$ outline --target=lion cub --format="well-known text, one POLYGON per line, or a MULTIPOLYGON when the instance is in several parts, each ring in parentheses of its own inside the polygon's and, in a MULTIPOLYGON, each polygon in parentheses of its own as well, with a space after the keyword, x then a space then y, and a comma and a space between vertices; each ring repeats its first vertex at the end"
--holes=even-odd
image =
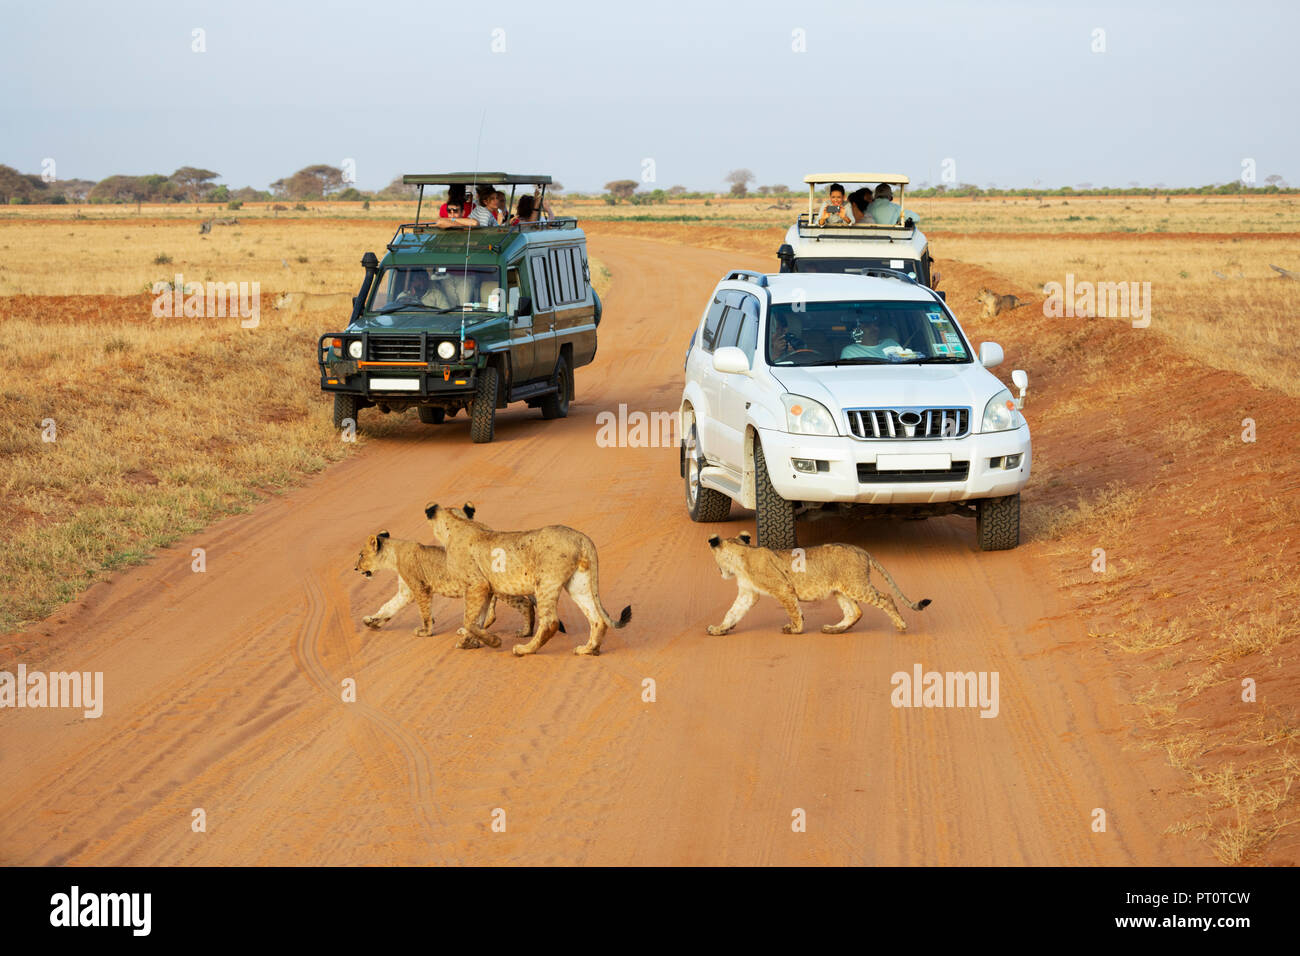
POLYGON ((914 603, 905 597, 890 574, 865 550, 851 545, 829 544, 794 550, 776 550, 751 546, 749 533, 741 533, 738 537, 725 540, 714 534, 708 541, 723 578, 736 577, 739 594, 721 624, 707 627, 708 633, 715 635, 725 634, 737 625, 762 593, 772 596, 782 604, 791 620, 781 629, 786 633, 803 633, 803 620, 798 601, 816 601, 834 595, 845 615, 839 623, 821 627, 824 633, 843 633, 861 618, 860 601, 877 606, 888 615, 900 632, 907 628, 891 596, 877 590, 870 581, 871 569, 878 570, 899 598, 913 610, 922 610, 931 603, 930 598, 914 603))
POLYGON ((986 288, 982 288, 975 300, 983 303, 983 308, 981 314, 981 318, 991 318, 1003 311, 1019 308, 1021 302, 1015 295, 999 295, 986 288))
MULTIPOLYGON (((421 636, 432 636, 431 598, 434 593, 449 597, 464 598, 464 588, 448 574, 446 551, 440 547, 425 545, 409 540, 391 538, 386 530, 370 536, 359 553, 355 569, 367 577, 380 570, 395 571, 398 575, 398 592, 374 614, 363 618, 363 623, 370 628, 379 629, 413 599, 417 602, 423 624, 413 632, 421 636)), ((527 597, 510 596, 502 594, 501 598, 524 618, 525 626, 515 637, 530 636, 534 626, 534 601, 527 597)), ((495 605, 498 594, 491 594, 479 617, 480 628, 487 629, 495 619, 495 605)), ((485 637, 471 637, 463 632, 458 647, 478 647, 481 640, 498 647, 501 639, 484 631, 485 637)))

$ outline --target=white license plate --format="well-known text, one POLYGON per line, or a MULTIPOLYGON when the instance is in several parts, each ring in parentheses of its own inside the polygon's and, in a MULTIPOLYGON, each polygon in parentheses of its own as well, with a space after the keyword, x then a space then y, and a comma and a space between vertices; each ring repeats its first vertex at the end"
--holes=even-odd
POLYGON ((420 380, 413 378, 377 378, 371 377, 369 381, 369 387, 373 390, 401 390, 418 391, 420 387, 420 380))
POLYGON ((945 453, 931 453, 925 454, 877 455, 876 466, 878 471, 941 470, 951 469, 951 454, 945 453))

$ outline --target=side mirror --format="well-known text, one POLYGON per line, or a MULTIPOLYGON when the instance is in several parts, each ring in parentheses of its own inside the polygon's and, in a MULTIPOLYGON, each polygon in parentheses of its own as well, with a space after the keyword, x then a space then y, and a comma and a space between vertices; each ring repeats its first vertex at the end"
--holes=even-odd
POLYGON ((713 355, 713 367, 717 372, 732 374, 749 374, 751 370, 748 358, 740 348, 733 346, 716 349, 713 355))
POLYGON ((521 295, 518 301, 515 316, 520 317, 532 316, 533 312, 533 304, 530 296, 521 295))
POLYGON ((995 367, 1001 364, 1004 359, 1004 355, 1003 350, 999 344, 992 342, 985 342, 980 344, 979 349, 979 359, 982 365, 987 368, 995 367))
POLYGON ((934 290, 939 299, 946 302, 946 291, 934 290))
POLYGON ((1019 396, 1017 402, 1017 408, 1023 408, 1028 386, 1028 377, 1026 371, 1019 369, 1012 371, 1012 381, 1019 391, 1019 396))

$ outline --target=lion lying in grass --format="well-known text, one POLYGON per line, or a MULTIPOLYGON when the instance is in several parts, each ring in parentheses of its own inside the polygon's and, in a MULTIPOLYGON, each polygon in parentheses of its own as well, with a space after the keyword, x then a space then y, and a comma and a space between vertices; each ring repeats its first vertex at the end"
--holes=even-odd
MULTIPOLYGON (((419 607, 422 623, 413 633, 422 636, 432 636, 431 598, 435 594, 456 598, 464 597, 463 587, 448 574, 446 551, 440 547, 425 545, 409 540, 392 538, 386 530, 370 536, 359 553, 355 569, 369 578, 375 571, 395 571, 399 577, 397 593, 374 614, 363 618, 363 623, 369 628, 380 629, 399 611, 414 599, 419 607)), ((535 601, 530 597, 491 593, 476 620, 487 636, 469 639, 463 630, 457 646, 476 647, 483 641, 498 647, 501 639, 485 631, 494 621, 497 596, 521 615, 526 625, 515 636, 522 639, 532 633, 535 621, 535 601)))
POLYGON ((447 549, 447 572, 466 597, 463 629, 472 636, 487 640, 478 620, 493 594, 527 594, 536 599, 537 623, 531 641, 511 648, 516 655, 534 654, 552 637, 559 626, 557 609, 560 591, 566 589, 588 620, 590 631, 589 642, 574 649, 577 654, 598 655, 607 627, 622 628, 631 620, 631 607, 625 607, 617 621, 612 620, 601 603, 598 591, 598 560, 595 545, 585 534, 564 526, 551 526, 531 531, 499 532, 473 521, 474 507, 467 502, 462 511, 432 504, 424 509, 435 540, 447 549))
POLYGON ((739 594, 720 625, 710 625, 707 629, 709 634, 722 635, 734 628, 762 594, 773 595, 782 605, 791 619, 782 629, 785 633, 803 633, 803 621, 799 601, 817 601, 834 595, 845 615, 838 624, 822 626, 825 633, 843 633, 861 618, 860 601, 879 607, 894 623, 899 632, 907 629, 892 597, 876 589, 870 579, 872 569, 879 571, 899 598, 913 610, 922 610, 931 603, 929 599, 914 603, 905 597, 890 574, 865 550, 851 545, 829 544, 794 550, 776 550, 751 546, 749 533, 742 533, 735 538, 723 539, 716 535, 708 539, 723 579, 736 577, 739 594))

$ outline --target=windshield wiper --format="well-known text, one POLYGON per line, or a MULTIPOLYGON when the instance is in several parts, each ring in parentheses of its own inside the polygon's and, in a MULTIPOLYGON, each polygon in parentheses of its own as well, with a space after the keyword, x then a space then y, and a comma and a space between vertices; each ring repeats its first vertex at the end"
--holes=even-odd
POLYGON ((946 363, 964 363, 969 360, 963 357, 947 356, 932 356, 930 357, 920 357, 911 359, 901 360, 893 364, 923 364, 946 363))
POLYGON ((453 311, 457 311, 462 307, 448 308, 433 308, 424 305, 418 301, 390 303, 376 310, 373 310, 373 314, 386 314, 405 309, 419 310, 436 314, 444 314, 453 311))

